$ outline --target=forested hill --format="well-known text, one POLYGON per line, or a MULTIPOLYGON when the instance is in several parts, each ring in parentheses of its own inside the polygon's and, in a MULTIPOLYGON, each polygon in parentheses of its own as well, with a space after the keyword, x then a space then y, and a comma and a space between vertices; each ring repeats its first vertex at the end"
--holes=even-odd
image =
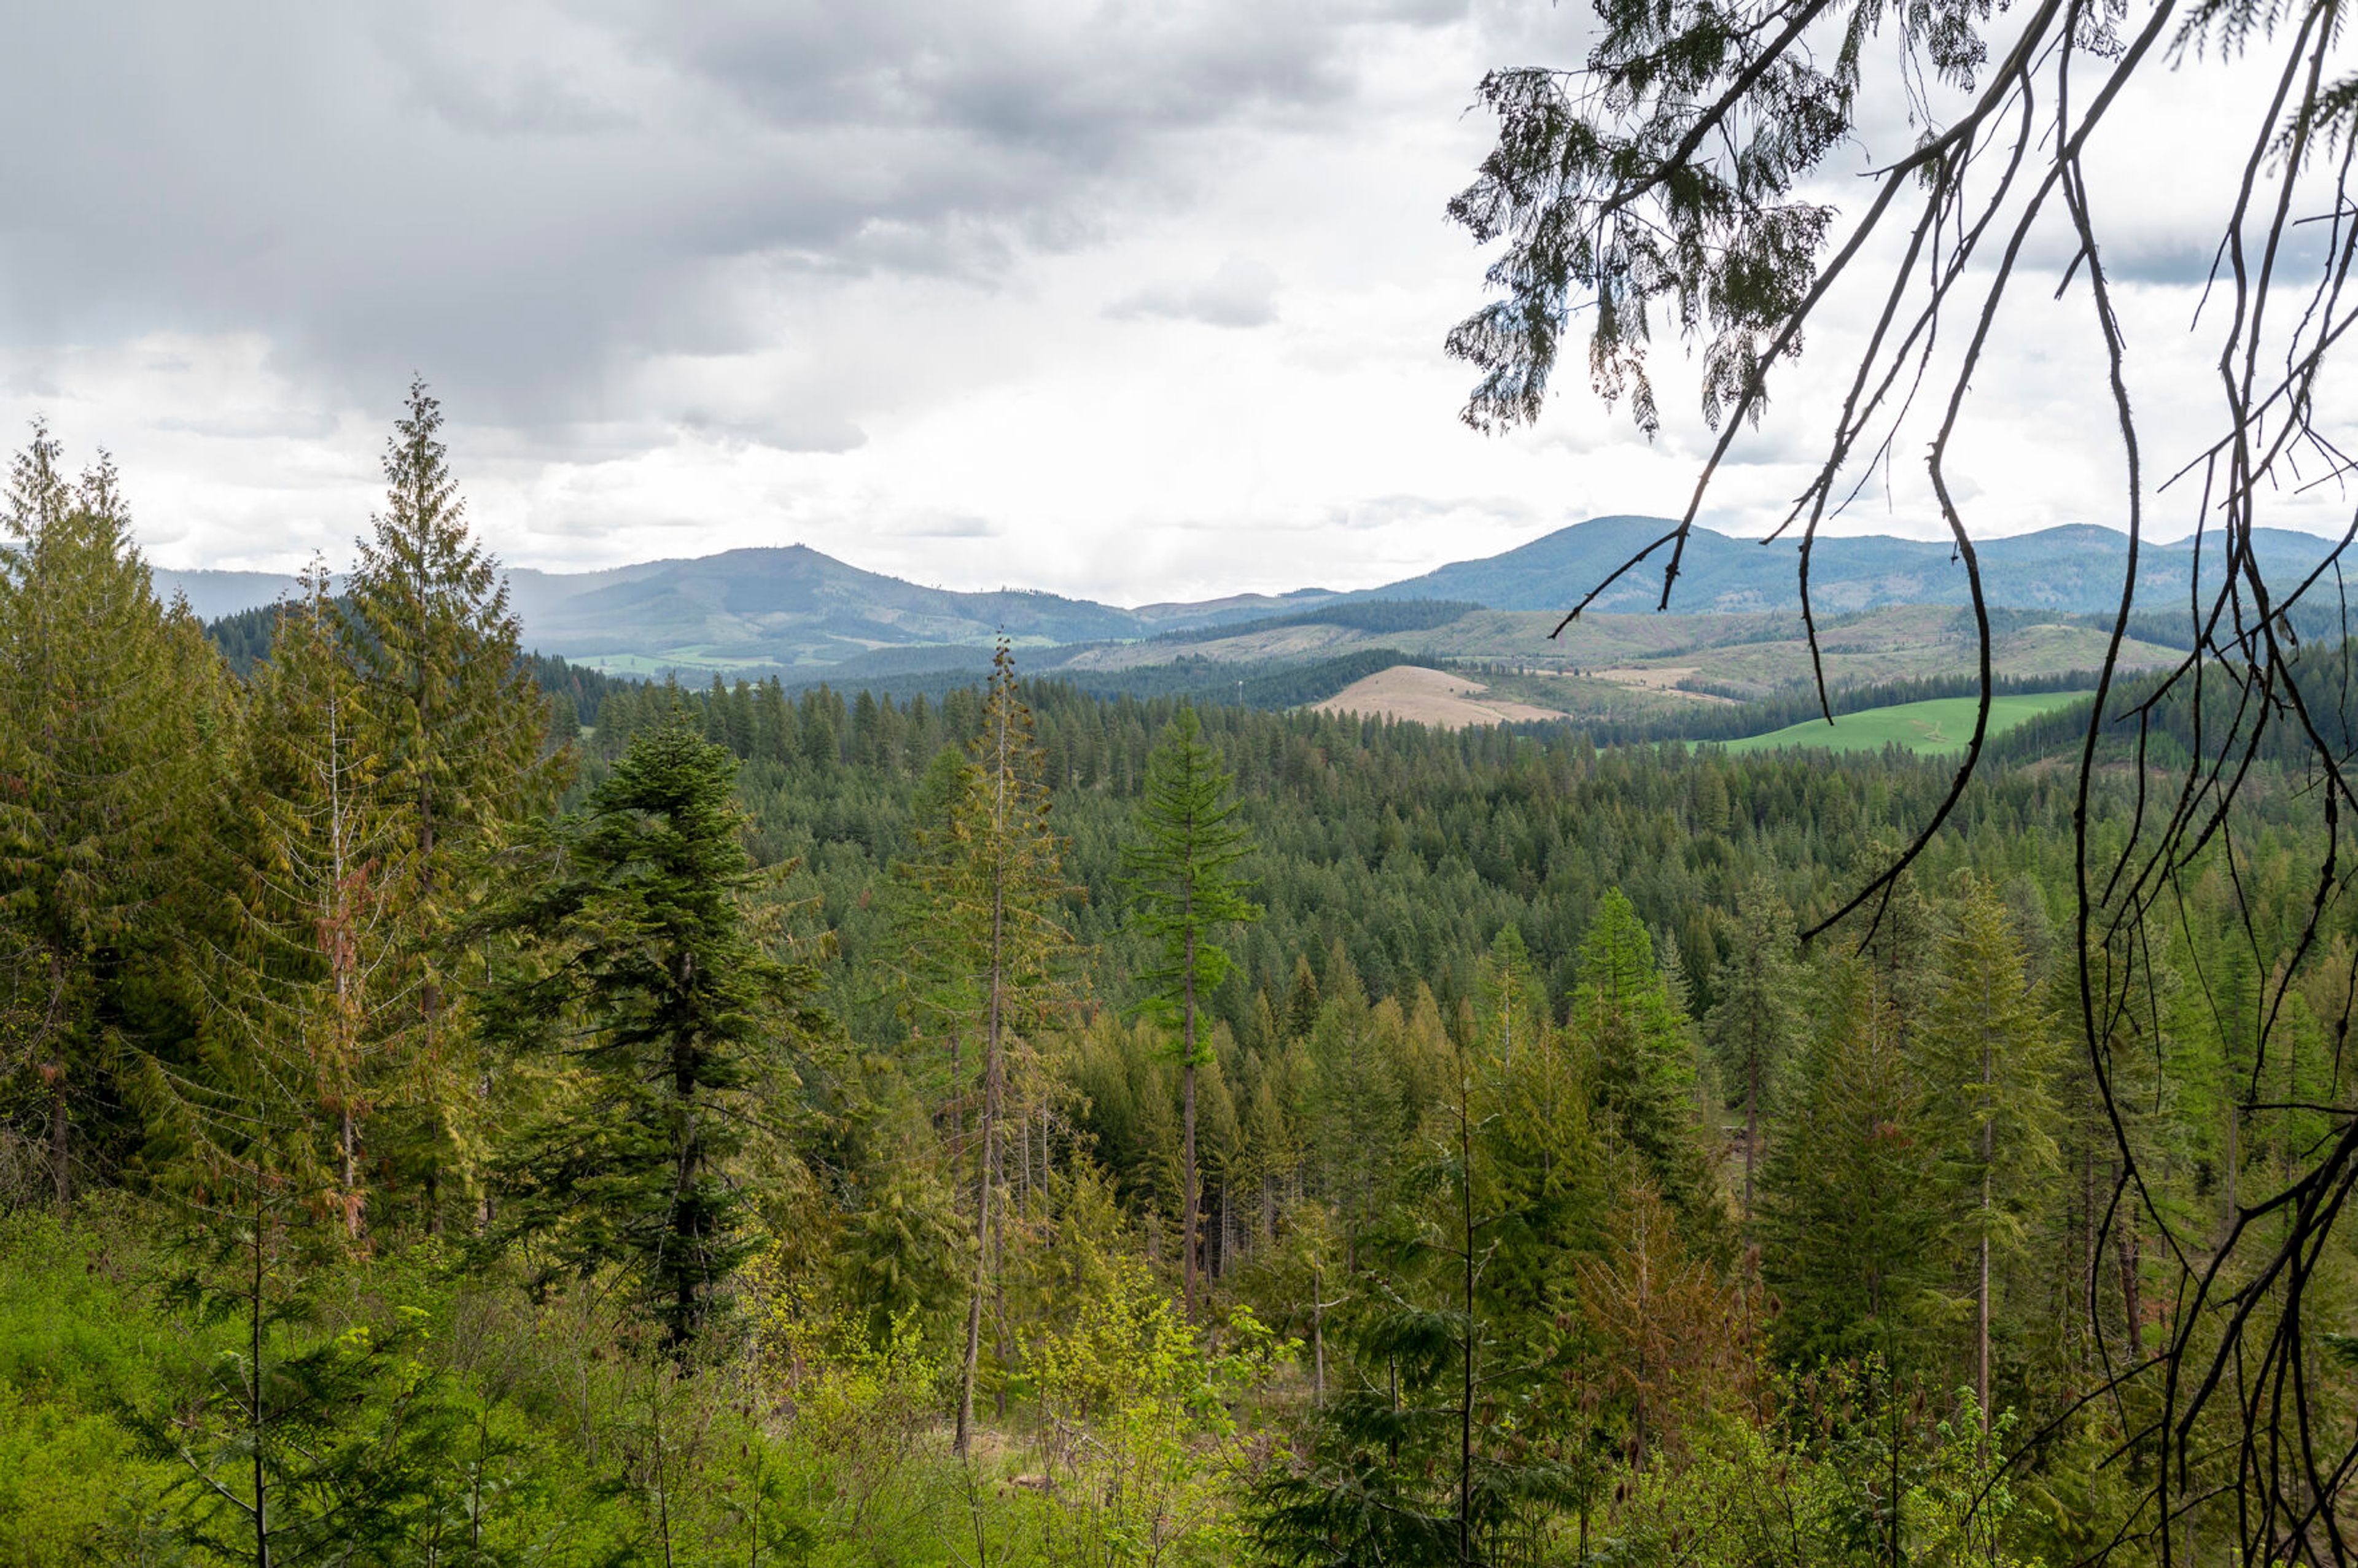
MULTIPOLYGON (((1269 915, 1234 938, 1238 964, 1212 1003, 1242 1039, 1261 997, 1280 1004, 1300 960, 1321 971, 1338 949, 1371 996, 1406 996, 1427 985, 1450 1008, 1472 997, 1476 961, 1500 929, 1516 925, 1551 989, 1569 992, 1579 939, 1606 890, 1621 888, 1676 959, 1700 1009, 1712 1003, 1740 889, 1763 878, 1796 910, 1824 909, 1866 863, 1932 809, 1950 779, 1950 766, 1805 755, 1731 761, 1674 743, 1604 752, 1569 730, 1527 738, 1499 728, 1455 731, 1319 714, 1203 707, 1194 711, 1232 771, 1257 847, 1252 873, 1269 915)), ((585 750, 585 781, 677 708, 745 763, 739 781, 759 860, 798 867, 792 884, 815 899, 814 920, 839 939, 849 977, 882 939, 873 892, 891 862, 909 852, 915 794, 933 758, 976 730, 979 688, 903 701, 811 688, 794 699, 765 687, 724 695, 635 685, 611 689, 585 750)), ((1102 994, 1120 995, 1140 958, 1122 934, 1119 851, 1156 741, 1179 708, 1177 700, 1098 699, 1058 681, 1025 684, 1076 892, 1069 914, 1099 969, 1102 994)), ((2031 908, 2044 845, 2067 830, 2070 803, 2045 770, 2026 770, 1972 792, 1963 809, 1975 828, 1942 850, 1935 877, 1966 863, 2031 908)))
MULTIPOLYGON (((1456 609, 1564 612, 1671 525, 1660 517, 1611 516, 1580 522, 1504 553, 1347 596, 1324 589, 1128 608, 1031 591, 959 592, 929 588, 852 567, 804 546, 753 549, 572 575, 514 568, 506 575, 528 646, 616 671, 704 670, 827 673, 882 678, 924 670, 979 671, 994 636, 1010 635, 1037 665, 1062 663, 1065 650, 1222 628, 1270 630, 1316 623, 1384 632, 1434 625, 1434 610, 1383 609, 1393 600, 1433 600, 1456 609)), ((2081 524, 1987 541, 1979 553, 1990 605, 2075 615, 2116 611, 2125 557, 2125 534, 2081 524)), ((1966 578, 1946 545, 1868 535, 1820 539, 1812 558, 1814 603, 1826 617, 1896 605, 1967 603, 1966 578)), ((1796 552, 1698 529, 1689 543, 1672 609, 1690 613, 1793 613, 1798 608, 1796 552)), ((157 572, 160 592, 183 592, 202 619, 269 604, 292 584, 260 573, 157 572)), ((2147 546, 2140 571, 2142 607, 2172 607, 2185 600, 2194 559, 2190 546, 2147 546)), ((2262 530, 2255 545, 2263 560, 2295 579, 2321 558, 2330 542, 2304 535, 2262 530)), ((1651 611, 1660 599, 1661 556, 1622 577, 1594 605, 1603 612, 1651 611)), ((1543 642, 1536 630, 1499 654, 1531 654, 1543 642)), ((2203 568, 2216 578, 2216 543, 2203 568)))
MULTIPOLYGON (((1084 692, 997 648, 982 683, 904 699, 752 682, 687 690, 528 662, 462 515, 422 388, 388 449, 385 501, 350 574, 310 579, 270 625, 266 657, 158 599, 111 470, 73 480, 46 435, 17 460, 0 587, 0 1564, 1082 1564, 1699 1567, 2074 1564, 2153 1512, 2160 1476, 2136 1463, 2156 1345, 2216 1326, 2180 1307, 2192 1259, 2150 1217, 2212 1237, 2290 1205, 2309 1152, 2343 1135, 2350 1067, 2331 1030, 2358 967, 2358 910, 2317 901, 2307 752, 2271 741, 2239 752, 2246 804, 2183 867, 2169 914, 2104 949, 2141 988, 2084 1054, 2070 913, 2081 797, 2061 728, 2000 748, 1886 900, 1804 944, 1942 806, 1947 765, 1422 727, 1084 692), (2130 1146, 2151 1206, 2122 1205, 2130 1146)), ((2148 764, 2215 723, 2194 686, 2125 693, 2143 717, 2100 746, 2085 805, 2100 852, 2159 794, 2148 764)), ((2222 1562, 2239 1536, 2234 1404, 2199 1411, 2166 1515, 2187 1562, 2222 1562)), ((2335 1337, 2298 1352, 2306 1399, 2358 1412, 2358 1367, 2335 1337)), ((2352 646, 2308 647, 2320 732, 2347 741, 2352 646)), ((2358 1254, 2332 1237, 2301 1261, 2337 1300, 2358 1300, 2358 1254)))
MULTIPOLYGON (((1567 611, 1629 559, 1671 531, 1671 521, 1649 515, 1591 519, 1489 558, 1452 565, 1370 591, 1378 597, 1473 600, 1495 610, 1567 611)), ((1985 600, 1992 607, 2108 614, 2118 610, 2126 559, 2127 536, 2116 529, 2081 524, 1983 540, 1976 546, 1985 600)), ((1826 535, 1814 542, 1811 561, 1812 600, 1819 614, 1840 614, 1895 604, 1964 605, 1971 600, 1968 580, 1949 543, 1873 535, 1826 535)), ((1688 541, 1670 608, 1689 612, 1798 611, 1798 538, 1766 545, 1698 527, 1688 541)), ((2196 561, 2192 546, 2146 543, 2140 558, 2138 605, 2143 609, 2169 608, 2186 600, 2196 561)), ((2258 530, 2254 549, 2271 569, 2296 582, 2326 557, 2334 540, 2281 530, 2258 530)), ((1599 611, 1651 611, 1661 600, 1667 546, 1606 589, 1592 607, 1599 611)), ((2207 580, 2216 582, 2223 571, 2223 545, 2214 534, 2201 563, 2207 580)))

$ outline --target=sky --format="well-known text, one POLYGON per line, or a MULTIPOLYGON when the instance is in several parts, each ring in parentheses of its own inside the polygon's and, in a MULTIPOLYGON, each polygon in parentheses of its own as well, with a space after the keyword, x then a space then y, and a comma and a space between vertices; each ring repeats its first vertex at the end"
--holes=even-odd
MULTIPOLYGON (((1483 254, 1444 216, 1493 129, 1466 107, 1486 68, 1579 60, 1594 24, 1586 7, 1467 0, 883 0, 309 6, 125 3, 27 8, 0 68, 0 426, 46 419, 79 461, 103 446, 122 467, 144 549, 159 566, 293 570, 317 552, 341 565, 381 494, 380 449, 413 373, 443 400, 453 461, 481 537, 508 564, 562 570, 800 542, 862 567, 948 588, 1032 587, 1129 603, 1304 586, 1364 587, 1508 548, 1592 514, 1681 511, 1711 439, 1664 342, 1664 428, 1650 442, 1572 373, 1535 429, 1486 438, 1456 420, 1473 375, 1441 351, 1446 329, 1482 302, 1483 254)), ((2123 111, 2099 157, 2125 314, 2154 347, 2134 366, 2160 460, 2196 441, 2209 371, 2185 328, 2209 254, 2203 195, 2229 177, 2250 81, 2199 61, 2123 111)), ((2083 298, 2042 304, 2043 289, 2004 323, 1952 459, 1974 525, 1990 534, 2119 518, 2119 469, 2083 298)), ((1703 518, 1732 533, 1759 532, 1795 489, 1859 325, 1833 315, 1714 485, 1703 518)), ((1904 456, 1839 526, 1931 538, 1938 518, 1904 456)), ((1899 105, 1878 106, 1827 173, 1824 199, 1855 208, 1860 170, 1913 138, 1899 105)), ((2350 503, 2332 489, 2286 500, 2271 522, 2338 532, 2350 503)))

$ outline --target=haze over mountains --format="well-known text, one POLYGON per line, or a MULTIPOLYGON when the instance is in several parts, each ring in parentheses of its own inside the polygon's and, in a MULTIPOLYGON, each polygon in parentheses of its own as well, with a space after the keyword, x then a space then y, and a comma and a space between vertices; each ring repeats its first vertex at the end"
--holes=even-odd
MULTIPOLYGON (((509 585, 528 647, 614 672, 780 670, 871 676, 970 666, 999 633, 1036 650, 1125 642, 1295 616, 1343 602, 1434 599, 1504 611, 1563 611, 1671 524, 1657 517, 1607 516, 1573 524, 1518 548, 1356 593, 1319 589, 1126 608, 1030 590, 953 592, 860 569, 804 546, 749 549, 574 574, 512 568, 509 585)), ((1994 606, 2068 613, 2106 612, 2117 607, 2126 549, 2125 535, 2095 525, 2069 525, 1986 542, 1978 547, 1986 596, 1994 606)), ((1898 605, 1964 605, 1966 576, 1945 545, 1870 535, 1821 539, 1812 556, 1812 603, 1828 617, 1898 605)), ((1790 613, 1798 610, 1797 550, 1790 542, 1767 546, 1697 528, 1687 548, 1671 609, 1687 613, 1790 613)), ((293 579, 262 573, 156 570, 159 592, 180 591, 207 620, 267 603, 293 588, 293 579)), ((2146 547, 2140 566, 2140 609, 2184 603, 2195 558, 2191 545, 2146 547)), ((1618 579, 1593 606, 1605 613, 1650 611, 1660 600, 1663 553, 1618 579)), ((2332 541, 2305 534, 2266 531, 2257 546, 2270 568, 2306 573, 2329 552, 2332 541)), ((2205 577, 2219 569, 2217 548, 2205 547, 2205 577)))

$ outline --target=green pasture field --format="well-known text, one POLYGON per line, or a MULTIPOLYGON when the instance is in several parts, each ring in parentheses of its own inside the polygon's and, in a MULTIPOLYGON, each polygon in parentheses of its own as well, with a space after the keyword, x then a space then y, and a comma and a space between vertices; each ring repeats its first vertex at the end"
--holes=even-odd
MULTIPOLYGON (((1814 748, 1841 752, 1877 752, 1894 743, 1928 756, 1963 752, 1971 739, 1978 700, 1973 697, 1952 697, 1894 705, 1838 716, 1832 725, 1813 720, 1725 743, 1728 752, 1744 752, 1782 749, 1814 748)), ((1992 738, 2028 719, 2086 698, 2087 691, 2003 695, 1993 698, 1989 730, 1992 738)))

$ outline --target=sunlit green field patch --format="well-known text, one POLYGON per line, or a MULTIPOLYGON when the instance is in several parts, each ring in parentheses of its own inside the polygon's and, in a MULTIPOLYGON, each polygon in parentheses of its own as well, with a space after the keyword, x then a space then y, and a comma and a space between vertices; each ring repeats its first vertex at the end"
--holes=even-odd
MULTIPOLYGON (((1837 716, 1831 727, 1823 720, 1813 720, 1725 743, 1729 752, 1739 752, 1809 747, 1841 752, 1878 752, 1894 743, 1928 756, 1962 752, 1971 741, 1978 701, 1972 697, 1952 697, 1894 705, 1837 716)), ((2031 719, 2086 698, 2086 691, 2001 695, 1992 701, 1988 732, 1994 737, 2031 719)))

